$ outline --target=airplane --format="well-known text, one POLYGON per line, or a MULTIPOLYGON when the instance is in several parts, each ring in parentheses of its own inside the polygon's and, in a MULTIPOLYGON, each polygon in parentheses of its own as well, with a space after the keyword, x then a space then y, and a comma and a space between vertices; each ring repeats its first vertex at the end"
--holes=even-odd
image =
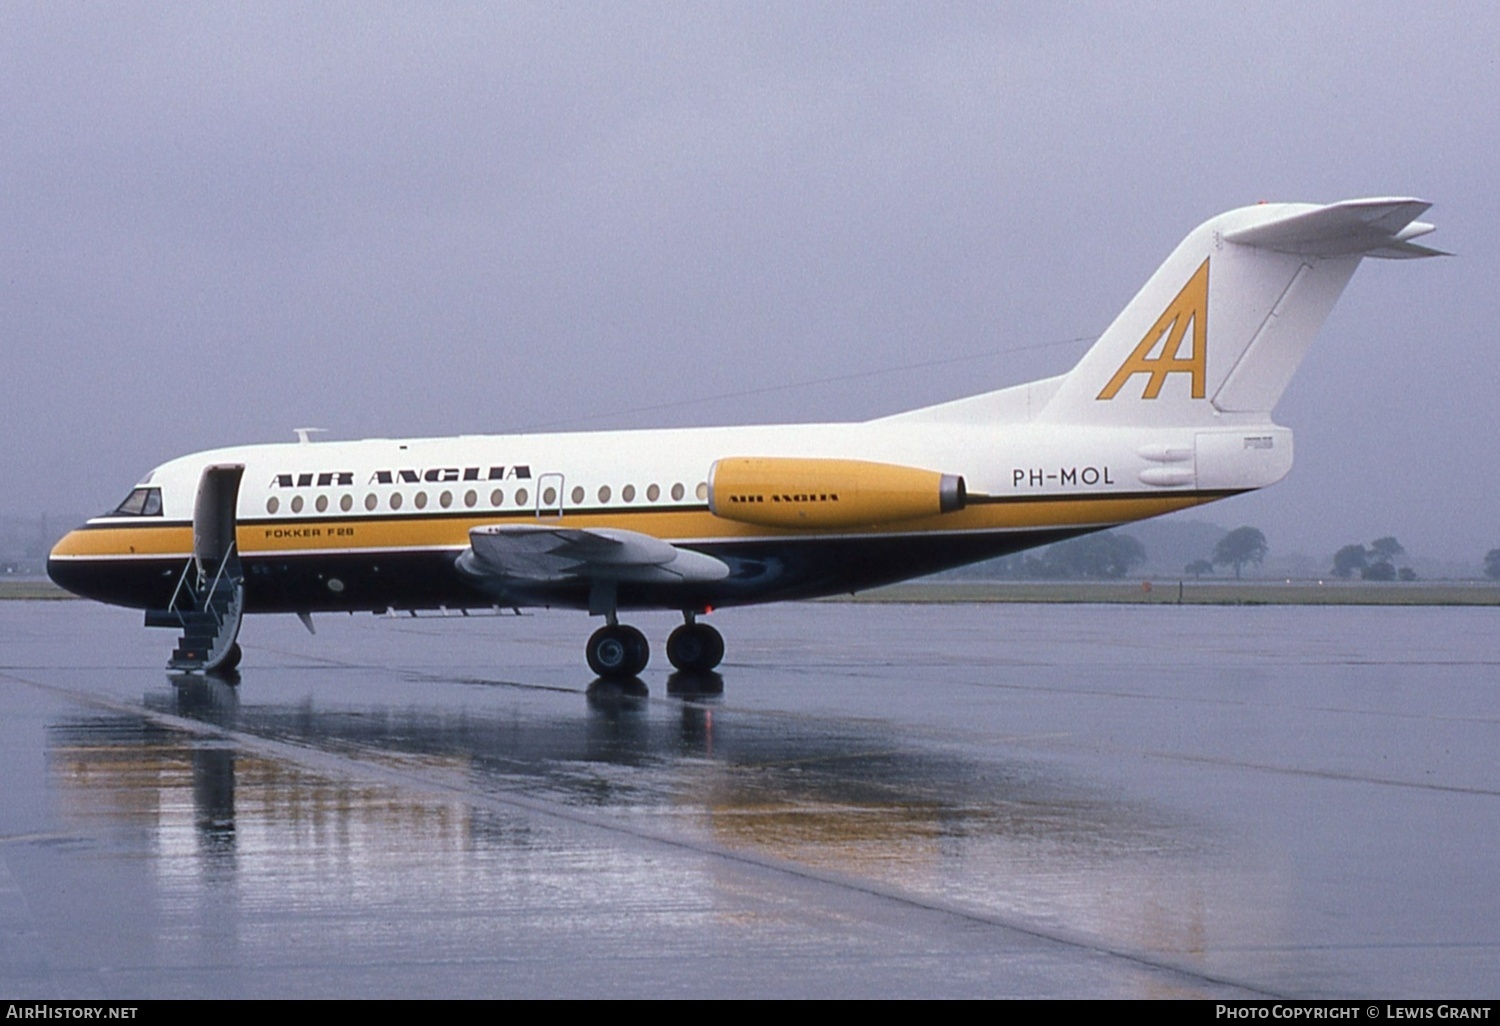
POLYGON ((145 610, 145 624, 183 631, 169 668, 226 673, 240 662, 239 630, 245 613, 295 613, 310 627, 317 612, 463 612, 539 606, 575 608, 605 620, 585 645, 588 665, 600 678, 629 679, 648 665, 648 639, 618 618, 622 610, 670 610, 684 617, 665 642, 668 660, 681 671, 711 671, 724 657, 724 638, 699 617, 717 608, 856 592, 1210 502, 1274 484, 1292 467, 1292 435, 1271 413, 1316 333, 1362 259, 1444 255, 1414 241, 1434 228, 1416 219, 1431 205, 1414 198, 1369 198, 1326 204, 1261 203, 1214 216, 1184 239, 1074 367, 1065 374, 865 422, 316 442, 302 429, 297 442, 216 449, 171 460, 148 473, 118 507, 67 534, 50 553, 47 572, 57 584, 83 597, 145 610))

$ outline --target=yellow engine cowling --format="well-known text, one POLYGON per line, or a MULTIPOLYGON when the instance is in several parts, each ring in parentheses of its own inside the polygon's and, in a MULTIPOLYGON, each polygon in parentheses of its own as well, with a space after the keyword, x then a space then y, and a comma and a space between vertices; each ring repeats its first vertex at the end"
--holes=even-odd
POLYGON ((926 517, 962 509, 966 501, 965 484, 960 476, 916 468, 857 460, 771 457, 734 457, 716 461, 709 474, 708 501, 712 513, 726 519, 763 526, 811 529, 841 529, 874 526, 926 517))

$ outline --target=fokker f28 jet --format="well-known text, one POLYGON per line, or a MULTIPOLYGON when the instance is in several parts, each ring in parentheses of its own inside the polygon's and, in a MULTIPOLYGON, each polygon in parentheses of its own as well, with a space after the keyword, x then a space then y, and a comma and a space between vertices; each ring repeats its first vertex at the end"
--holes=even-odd
POLYGON ((117 508, 70 533, 52 550, 47 571, 58 584, 85 597, 146 610, 145 623, 184 631, 169 666, 187 670, 233 669, 242 614, 341 611, 464 610, 530 606, 572 607, 606 620, 587 642, 587 662, 600 677, 630 677, 645 668, 650 648, 640 631, 618 620, 621 610, 678 610, 685 620, 666 641, 667 658, 679 669, 711 670, 724 655, 722 636, 698 617, 714 608, 853 592, 1190 507, 1273 484, 1292 466, 1292 434, 1270 415, 1313 338, 1363 257, 1412 258, 1439 252, 1411 241, 1433 229, 1416 219, 1430 204, 1403 197, 1330 204, 1262 204, 1215 216, 1186 237, 1073 369, 1064 375, 861 423, 408 439, 254 445, 186 455, 152 470, 117 508))

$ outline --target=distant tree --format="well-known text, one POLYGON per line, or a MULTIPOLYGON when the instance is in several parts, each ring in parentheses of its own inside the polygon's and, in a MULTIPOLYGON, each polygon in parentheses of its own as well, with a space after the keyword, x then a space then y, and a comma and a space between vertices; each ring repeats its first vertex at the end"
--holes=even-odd
POLYGON ((1348 579, 1356 573, 1364 571, 1369 562, 1369 554, 1363 545, 1353 544, 1340 548, 1334 557, 1332 572, 1334 576, 1344 579, 1348 579))
POLYGON ((1500 580, 1500 548, 1489 550, 1484 559, 1484 570, 1485 576, 1491 579, 1495 579, 1500 580))
POLYGON ((1207 560, 1200 559, 1187 564, 1184 568, 1186 573, 1200 579, 1205 574, 1212 573, 1214 567, 1213 563, 1207 560))
POLYGON ((1032 566, 1036 576, 1103 578, 1116 579, 1122 577, 1134 566, 1145 561, 1146 553, 1143 545, 1132 536, 1111 532, 1090 535, 1056 544, 1047 549, 1040 560, 1032 566))
POLYGON ((1395 560, 1405 553, 1404 547, 1393 535, 1375 539, 1368 548, 1361 545, 1346 545, 1334 555, 1333 574, 1346 580, 1357 572, 1364 581, 1416 580, 1415 572, 1409 567, 1403 567, 1398 571, 1395 560))
POLYGON ((1242 526, 1226 534, 1216 545, 1211 562, 1215 565, 1230 565, 1234 567, 1236 580, 1240 578, 1242 565, 1249 563, 1260 564, 1268 551, 1268 544, 1264 535, 1260 530, 1247 526, 1242 526))

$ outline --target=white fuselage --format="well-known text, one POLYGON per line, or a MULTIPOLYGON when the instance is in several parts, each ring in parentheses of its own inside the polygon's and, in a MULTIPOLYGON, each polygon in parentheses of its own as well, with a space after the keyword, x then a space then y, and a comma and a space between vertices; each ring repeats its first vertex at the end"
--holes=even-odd
POLYGON ((721 588, 696 588, 688 596, 642 594, 626 600, 635 605, 725 604, 861 588, 1173 510, 1269 484, 1291 465, 1290 431, 1262 424, 1215 431, 1149 428, 1099 428, 1017 423, 975 425, 897 417, 864 423, 273 444, 220 449, 178 458, 154 470, 140 487, 161 489, 159 516, 108 515, 94 519, 53 554, 55 569, 78 591, 93 567, 110 583, 97 597, 149 607, 171 566, 181 566, 193 553, 192 519, 199 480, 208 466, 244 466, 235 512, 238 551, 247 568, 247 609, 294 609, 474 606, 496 601, 584 604, 576 589, 513 587, 481 593, 464 580, 442 589, 430 577, 469 547, 468 532, 479 525, 528 523, 634 531, 691 549, 802 564, 811 550, 841 544, 844 555, 804 576, 795 565, 754 585, 732 579, 721 588), (708 510, 709 473, 717 460, 746 455, 860 461, 926 468, 963 476, 969 504, 954 513, 814 532, 758 526, 719 517, 708 510), (417 554, 425 584, 404 595, 371 580, 417 554), (265 588, 276 577, 289 577, 285 587, 265 588))

